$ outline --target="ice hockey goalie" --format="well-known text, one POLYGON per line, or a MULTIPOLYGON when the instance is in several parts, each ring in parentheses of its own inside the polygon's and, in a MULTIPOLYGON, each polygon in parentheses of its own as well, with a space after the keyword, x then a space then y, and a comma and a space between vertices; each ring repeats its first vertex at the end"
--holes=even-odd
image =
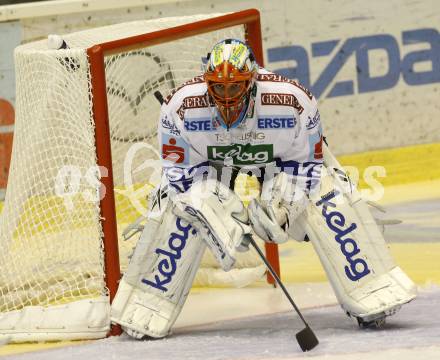
POLYGON ((416 296, 415 285, 395 263, 369 209, 323 141, 321 122, 316 100, 310 92, 298 83, 259 67, 250 48, 240 40, 226 39, 215 45, 208 57, 205 72, 180 86, 167 96, 162 106, 158 132, 162 155, 164 180, 154 196, 146 224, 112 306, 112 320, 122 326, 129 335, 137 338, 150 337, 159 338, 168 335, 185 301, 205 248, 212 252, 224 270, 228 271, 234 264, 236 252, 247 250, 247 236, 253 232, 266 241, 280 243, 293 239, 300 241, 308 239, 317 252, 341 306, 347 314, 357 319, 362 326, 378 324, 416 296), (240 171, 254 174, 262 185, 261 195, 246 208, 230 187, 235 174, 240 171))

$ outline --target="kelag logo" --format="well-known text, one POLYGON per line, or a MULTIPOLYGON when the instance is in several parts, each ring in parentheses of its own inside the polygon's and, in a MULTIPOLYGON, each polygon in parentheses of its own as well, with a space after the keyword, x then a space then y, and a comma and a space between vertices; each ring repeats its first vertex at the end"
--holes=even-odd
POLYGON ((335 235, 334 239, 340 246, 340 250, 350 266, 343 266, 347 277, 352 281, 357 281, 369 274, 371 272, 366 261, 358 256, 361 251, 356 241, 350 236, 357 228, 356 223, 352 223, 347 227, 346 219, 342 213, 337 210, 336 205, 330 201, 340 193, 336 190, 333 190, 332 192, 326 195, 316 203, 317 207, 322 206, 322 215, 324 218, 328 227, 335 235))
POLYGON ((207 146, 208 154, 208 159, 211 160, 223 161, 227 158, 232 158, 235 165, 248 165, 265 163, 273 161, 273 145, 265 144, 257 145, 245 144, 247 145, 237 144, 234 144, 226 146, 207 146))
MULTIPOLYGON (((275 69, 275 72, 292 79, 298 79, 300 83, 311 90, 316 97, 320 97, 337 77, 344 65, 351 56, 355 56, 356 66, 353 70, 353 77, 357 77, 357 93, 364 93, 389 89, 395 87, 401 76, 407 85, 414 86, 440 82, 440 33, 435 29, 429 28, 402 32, 401 39, 403 45, 399 48, 398 39, 389 34, 384 34, 349 38, 345 40, 336 40, 311 43, 311 53, 303 47, 298 45, 272 48, 268 50, 268 60, 272 63, 283 61, 292 61, 296 63, 295 67, 275 69), (369 53, 375 50, 381 50, 381 59, 384 54, 388 63, 386 74, 374 75, 374 64, 370 60, 369 53), (315 82, 311 85, 311 58, 329 57, 329 61, 323 71, 318 76, 315 82), (337 47, 338 49, 331 58, 329 56, 337 47), (430 70, 417 70, 422 66, 430 70), (420 63, 429 63, 429 67, 420 63), (406 52, 403 57, 400 53, 406 52)), ((350 95, 355 93, 354 81, 350 80, 336 82, 326 97, 350 95)))
POLYGON ((189 223, 186 225, 180 218, 176 218, 176 228, 175 232, 171 232, 166 249, 158 248, 154 251, 157 255, 162 257, 157 266, 157 270, 160 275, 154 275, 154 281, 143 278, 140 282, 157 289, 165 292, 169 289, 164 286, 171 282, 174 275, 177 269, 177 262, 182 257, 182 253, 185 247, 190 234, 195 235, 196 232, 189 223))

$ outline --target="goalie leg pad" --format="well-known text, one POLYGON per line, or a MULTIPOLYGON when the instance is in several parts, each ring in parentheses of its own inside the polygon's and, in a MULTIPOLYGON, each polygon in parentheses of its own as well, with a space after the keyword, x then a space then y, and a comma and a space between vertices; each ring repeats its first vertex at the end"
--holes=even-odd
POLYGON ((206 247, 204 243, 190 224, 173 214, 169 203, 167 209, 158 219, 150 218, 145 226, 137 245, 127 270, 121 281, 115 298, 112 304, 111 320, 126 329, 128 334, 134 334, 137 338, 141 334, 155 338, 160 338, 169 334, 170 330, 181 310, 189 292, 206 247))
POLYGON ((321 187, 319 193, 313 194, 305 214, 301 215, 298 221, 309 237, 321 261, 342 308, 350 315, 361 319, 370 320, 393 314, 404 304, 416 298, 416 286, 395 263, 381 232, 378 227, 366 204, 360 197, 355 188, 347 184, 347 180, 341 181, 340 176, 343 170, 325 147, 324 158, 324 163, 326 167, 321 180, 321 187))

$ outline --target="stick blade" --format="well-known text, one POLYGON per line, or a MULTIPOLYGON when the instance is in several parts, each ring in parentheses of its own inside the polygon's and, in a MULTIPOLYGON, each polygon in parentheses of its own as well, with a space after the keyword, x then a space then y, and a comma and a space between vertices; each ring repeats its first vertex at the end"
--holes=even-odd
POLYGON ((303 352, 309 351, 316 347, 319 343, 319 342, 317 338, 312 330, 309 326, 308 326, 296 334, 296 338, 303 352))

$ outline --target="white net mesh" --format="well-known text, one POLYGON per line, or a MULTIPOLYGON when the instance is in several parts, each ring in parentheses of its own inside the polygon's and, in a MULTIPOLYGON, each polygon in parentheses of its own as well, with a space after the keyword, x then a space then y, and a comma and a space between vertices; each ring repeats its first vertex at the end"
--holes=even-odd
MULTIPOLYGON (((0 220, 0 242, 2 249, 0 256, 0 313, 18 311, 29 305, 53 306, 107 295, 104 281, 101 227, 99 221, 98 181, 90 77, 86 48, 94 44, 131 36, 199 20, 209 16, 193 16, 127 23, 70 34, 63 37, 70 49, 48 50, 46 40, 23 45, 16 49, 17 106, 13 153, 5 204, 0 220)), ((146 197, 156 179, 152 178, 151 165, 158 161, 156 131, 160 105, 153 95, 157 89, 165 96, 176 86, 201 72, 202 58, 217 41, 227 37, 244 38, 243 26, 226 29, 107 57, 105 61, 112 151, 121 266, 124 271, 135 239, 123 242, 120 235, 123 229, 145 211, 146 197)), ((257 273, 248 270, 239 281, 232 275, 214 275, 215 261, 208 258, 203 263, 208 270, 197 277, 199 284, 234 283, 241 285, 262 275, 261 265, 257 273)), ((242 258, 238 265, 252 268, 261 264, 249 255, 242 258)), ((0 316, 0 329, 8 328, 2 322, 0 316)))

